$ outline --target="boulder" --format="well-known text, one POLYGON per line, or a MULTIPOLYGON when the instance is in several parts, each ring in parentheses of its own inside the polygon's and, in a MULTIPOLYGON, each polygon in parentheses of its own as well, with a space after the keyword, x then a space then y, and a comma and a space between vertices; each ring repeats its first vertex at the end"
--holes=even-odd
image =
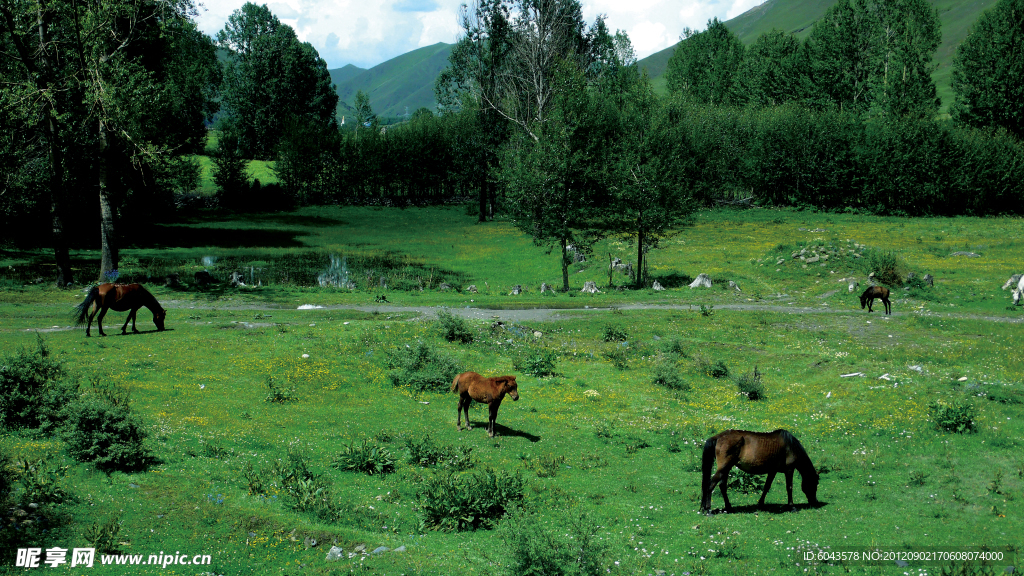
POLYGON ((742 291, 736 282, 730 280, 728 283, 729 288, 734 289, 738 292, 742 291))
POLYGON ((540 287, 540 293, 544 293, 548 291, 554 291, 552 287, 546 283, 542 283, 540 287))
POLYGON ((511 295, 517 295, 522 294, 523 290, 521 285, 514 285, 510 294, 511 295))
POLYGON ((328 552, 326 556, 326 561, 335 561, 344 558, 343 548, 336 546, 332 546, 328 552))
POLYGON ((855 292, 859 287, 859 282, 854 279, 851 279, 848 286, 848 292, 855 292))
POLYGON ((470 293, 478 293, 478 290, 476 285, 471 285, 467 287, 466 291, 470 293))
POLYGON ((972 258, 976 258, 981 256, 973 252, 963 251, 957 251, 949 255, 952 256, 962 256, 972 258))
POLYGON ((581 292, 584 292, 593 294, 600 293, 595 282, 593 281, 586 281, 583 288, 582 287, 581 292))
POLYGON ((579 263, 586 262, 586 257, 582 250, 574 245, 566 245, 566 252, 572 256, 572 263, 579 263))
POLYGON ((689 286, 690 288, 703 287, 709 288, 713 286, 710 277, 705 273, 701 273, 689 286))
POLYGON ((659 283, 659 282, 655 280, 652 285, 652 289, 656 291, 662 291, 666 289, 659 283))
POLYGON ((232 287, 236 287, 245 286, 245 283, 243 281, 244 276, 242 272, 235 271, 231 273, 230 282, 232 287))
MULTIPOLYGON (((452 289, 452 286, 445 282, 443 282, 438 286, 438 290, 443 291, 448 291, 452 289)), ((383 281, 383 276, 382 279, 383 281)))
POLYGON ((933 286, 934 284, 934 277, 930 274, 925 274, 922 278, 923 282, 927 285, 929 286, 933 286))
POLYGON ((622 261, 621 259, 616 257, 611 260, 610 267, 613 269, 620 269, 623 265, 622 261))

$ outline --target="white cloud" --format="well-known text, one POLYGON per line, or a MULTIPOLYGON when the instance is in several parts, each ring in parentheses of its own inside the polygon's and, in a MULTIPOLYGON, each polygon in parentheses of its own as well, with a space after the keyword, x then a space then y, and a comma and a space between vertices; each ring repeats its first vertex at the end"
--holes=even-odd
MULTIPOLYGON (((465 0, 299 0, 276 0, 267 4, 273 13, 295 29, 299 38, 312 44, 332 69, 351 64, 367 68, 417 48, 441 42, 454 43, 460 31, 457 20, 458 8, 465 0)), ((761 0, 583 0, 584 16, 591 23, 598 14, 605 14, 610 30, 624 30, 629 34, 638 57, 642 58, 675 44, 685 26, 701 31, 713 16, 726 21, 759 4, 761 0)), ((229 15, 244 4, 244 0, 205 0, 200 8, 199 25, 204 32, 212 35, 222 28, 229 15)))

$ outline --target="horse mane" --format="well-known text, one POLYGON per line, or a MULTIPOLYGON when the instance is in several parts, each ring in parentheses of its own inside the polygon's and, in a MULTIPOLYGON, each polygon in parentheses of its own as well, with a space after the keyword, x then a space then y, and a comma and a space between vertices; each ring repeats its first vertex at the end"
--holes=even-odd
POLYGON ((813 476, 817 478, 818 476, 817 472, 813 465, 807 452, 798 439, 791 433, 787 430, 782 429, 778 431, 785 442, 790 445, 792 451, 796 454, 801 474, 805 474, 805 469, 813 473, 813 476), (806 466, 800 466, 799 462, 806 462, 806 466))

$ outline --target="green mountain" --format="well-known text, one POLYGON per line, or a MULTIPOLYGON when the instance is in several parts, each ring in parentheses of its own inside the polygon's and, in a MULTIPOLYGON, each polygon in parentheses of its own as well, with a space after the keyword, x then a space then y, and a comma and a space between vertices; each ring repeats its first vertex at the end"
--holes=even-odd
MULTIPOLYGON (((833 4, 833 0, 769 0, 726 22, 726 24, 746 45, 752 43, 760 34, 776 29, 795 34, 802 39, 809 35, 814 22, 833 4)), ((997 0, 930 0, 931 4, 938 10, 943 38, 933 60, 939 65, 933 75, 939 96, 943 103, 942 110, 947 109, 952 100, 951 81, 952 61, 957 47, 983 12, 994 5, 997 0)), ((673 46, 640 60, 639 64, 646 68, 658 91, 665 92, 665 80, 663 75, 675 47, 673 46)))
POLYGON ((433 90, 435 79, 448 64, 448 56, 452 48, 452 44, 439 43, 414 50, 366 70, 360 69, 350 65, 330 72, 336 84, 340 100, 339 114, 352 114, 356 92, 361 90, 368 95, 374 112, 380 117, 399 117, 423 107, 433 111, 437 108, 433 90))

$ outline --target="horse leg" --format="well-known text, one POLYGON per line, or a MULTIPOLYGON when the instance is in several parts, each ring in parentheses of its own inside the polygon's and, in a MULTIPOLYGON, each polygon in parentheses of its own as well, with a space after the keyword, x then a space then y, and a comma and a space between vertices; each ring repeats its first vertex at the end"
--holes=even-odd
POLYGON ((471 429, 468 413, 468 395, 464 393, 460 396, 457 408, 457 430, 462 431, 461 421, 462 413, 465 410, 467 423, 466 426, 467 431, 471 429))
MULTIPOLYGON (((122 327, 122 335, 126 335, 126 329, 129 321, 133 321, 133 318, 136 311, 134 310, 130 310, 122 327)), ((133 332, 134 330, 134 321, 133 323, 133 332)))
POLYGON ((882 300, 885 306, 886 314, 891 315, 891 304, 890 299, 886 298, 882 300))
MULTIPOLYGON (((728 476, 730 470, 727 468, 721 476, 719 486, 725 505, 725 509, 727 513, 731 511, 732 508, 727 495, 728 476)), ((714 476, 712 480, 714 481, 714 476)))
POLYGON ((102 325, 103 319, 108 309, 104 307, 100 311, 98 315, 97 322, 98 328, 100 335, 105 337, 107 335, 103 331, 103 327, 102 325))
POLYGON ((873 297, 868 300, 868 310, 870 314, 873 310, 872 309, 874 299, 873 297))
POLYGON ((758 502, 758 506, 760 507, 764 505, 766 497, 770 489, 777 472, 773 471, 768 473, 765 483, 764 489, 759 501, 758 502))
POLYGON ((489 404, 489 416, 488 429, 489 437, 493 437, 496 435, 495 430, 495 425, 498 409, 500 404, 496 401, 489 404))
POLYGON ((137 313, 140 308, 136 308, 131 311, 132 329, 133 333, 139 333, 136 327, 137 313))
POLYGON ((787 491, 788 505, 792 507, 793 505, 793 484, 794 470, 787 470, 785 473, 786 477, 787 491))

